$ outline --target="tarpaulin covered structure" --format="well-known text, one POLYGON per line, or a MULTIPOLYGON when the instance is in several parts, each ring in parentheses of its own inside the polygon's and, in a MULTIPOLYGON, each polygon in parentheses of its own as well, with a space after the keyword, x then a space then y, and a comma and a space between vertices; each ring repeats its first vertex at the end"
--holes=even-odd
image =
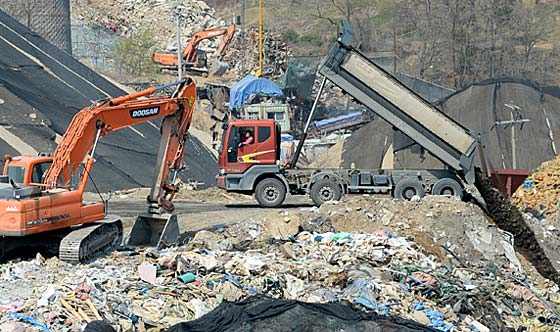
POLYGON ((277 84, 270 80, 262 78, 258 78, 249 74, 241 80, 234 84, 230 91, 230 99, 229 106, 231 110, 240 109, 248 99, 251 94, 282 97, 284 93, 277 84))
POLYGON ((295 63, 290 63, 285 73, 277 79, 277 82, 282 89, 296 89, 298 96, 308 100, 313 100, 312 91, 314 82, 316 78, 316 65, 311 65, 303 62, 295 63))

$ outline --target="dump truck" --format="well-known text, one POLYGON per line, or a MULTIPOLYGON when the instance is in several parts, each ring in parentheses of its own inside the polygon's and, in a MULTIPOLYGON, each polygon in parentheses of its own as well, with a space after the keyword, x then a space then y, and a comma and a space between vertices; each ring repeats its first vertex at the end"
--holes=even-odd
POLYGON ((367 58, 352 46, 353 32, 349 23, 345 20, 342 24, 342 31, 336 43, 322 61, 318 70, 323 79, 298 145, 290 163, 283 166, 280 162, 280 128, 273 120, 243 120, 231 121, 225 126, 219 158, 218 186, 228 191, 254 195, 261 207, 276 207, 282 204, 287 194, 296 195, 309 195, 317 206, 332 200, 340 200, 344 194, 389 193, 398 198, 406 199, 427 194, 462 196, 464 183, 473 184, 475 180, 474 158, 478 143, 477 136, 443 113, 434 106, 400 82, 388 72, 367 58), (308 169, 295 167, 319 100, 327 80, 341 89, 376 115, 386 121, 432 154, 447 166, 443 169, 308 169), (254 136, 251 144, 240 144, 247 132, 254 136))
POLYGON ((119 247, 123 239, 123 226, 119 217, 106 215, 107 204, 85 201, 83 196, 95 158, 95 153, 99 140, 114 131, 154 119, 162 118, 160 144, 154 172, 154 180, 147 201, 147 210, 139 213, 128 238, 128 244, 134 246, 153 246, 162 247, 176 241, 179 236, 179 229, 172 201, 179 188, 177 181, 178 172, 183 169, 183 159, 188 131, 192 118, 196 96, 196 86, 189 78, 162 86, 149 88, 132 94, 99 101, 83 109, 75 115, 52 156, 47 154, 36 156, 7 156, 4 172, 0 179, 0 209, 2 213, 0 220, 0 259, 7 253, 27 247, 39 248, 51 253, 57 253, 60 259, 72 263, 88 262, 119 247), (172 86, 177 86, 172 95, 143 98, 172 86))

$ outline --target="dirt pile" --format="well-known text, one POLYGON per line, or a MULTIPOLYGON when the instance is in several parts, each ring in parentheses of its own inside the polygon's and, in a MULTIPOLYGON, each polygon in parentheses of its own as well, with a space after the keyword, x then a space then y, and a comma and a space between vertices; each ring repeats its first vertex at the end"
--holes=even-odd
POLYGON ((214 309, 223 301, 238 301, 257 295, 273 298, 321 303, 336 302, 349 303, 361 310, 410 319, 441 330, 469 331, 473 325, 480 331, 500 331, 538 328, 542 331, 552 331, 559 326, 553 318, 560 307, 558 287, 548 281, 521 278, 512 257, 506 258, 501 233, 489 226, 483 227, 484 218, 474 205, 443 198, 429 198, 417 203, 395 201, 370 197, 361 197, 337 204, 327 204, 322 207, 272 213, 259 221, 242 223, 198 232, 181 246, 158 251, 125 249, 87 265, 71 266, 55 258, 45 259, 39 256, 33 260, 0 265, 0 286, 4 291, 0 301, 0 328, 11 329, 39 326, 58 331, 71 331, 82 321, 100 315, 122 332, 140 323, 149 331, 161 331, 178 322, 199 318, 214 309), (432 254, 439 243, 444 243, 449 253, 432 254), (474 219, 474 226, 465 225, 460 229, 458 224, 474 219), (418 224, 422 218, 430 221, 423 225, 418 224))
POLYGON ((489 222, 483 212, 473 204, 462 202, 450 197, 428 196, 420 202, 409 202, 386 197, 367 196, 349 197, 342 202, 323 205, 315 214, 304 211, 268 217, 273 226, 267 226, 281 234, 294 235, 291 231, 296 230, 306 223, 312 224, 327 221, 334 229, 339 231, 372 233, 381 230, 395 233, 409 238, 422 247, 427 253, 435 256, 440 262, 465 266, 484 268, 505 266, 520 271, 520 266, 514 252, 510 234, 505 233, 489 222))
POLYGON ((536 171, 529 175, 523 186, 517 189, 513 196, 513 202, 522 209, 529 209, 538 214, 545 216, 554 216, 558 209, 558 204, 560 200, 560 188, 558 185, 560 182, 560 155, 553 160, 547 161, 541 164, 536 171))
POLYGON ((312 162, 306 167, 309 168, 333 168, 335 169, 340 167, 341 163, 344 145, 344 141, 340 141, 331 147, 324 153, 320 155, 312 162))
POLYGON ((510 202, 509 198, 491 185, 490 181, 482 176, 480 172, 477 172, 476 186, 487 205, 488 212, 494 222, 502 229, 513 234, 516 249, 532 263, 540 274, 549 279, 553 280, 556 284, 560 285, 560 273, 554 266, 543 248, 542 244, 537 239, 533 230, 529 227, 522 214, 517 207, 510 202))
MULTIPOLYGON (((200 190, 190 189, 188 184, 187 187, 180 190, 175 197, 176 200, 204 203, 206 202, 219 203, 228 203, 250 201, 254 200, 252 196, 233 193, 226 193, 222 190, 214 187, 200 190)), ((132 201, 145 199, 149 195, 150 189, 148 188, 134 188, 132 189, 117 191, 113 194, 112 200, 119 200, 132 201)), ((98 194, 92 193, 86 193, 86 199, 94 200, 98 198, 98 194)))

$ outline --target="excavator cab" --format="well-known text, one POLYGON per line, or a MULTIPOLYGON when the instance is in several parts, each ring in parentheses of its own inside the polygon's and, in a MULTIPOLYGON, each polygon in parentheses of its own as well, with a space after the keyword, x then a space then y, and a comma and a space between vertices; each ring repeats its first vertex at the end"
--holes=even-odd
POLYGON ((198 57, 198 61, 195 66, 198 68, 207 68, 208 64, 207 54, 204 50, 198 49, 197 52, 198 57))

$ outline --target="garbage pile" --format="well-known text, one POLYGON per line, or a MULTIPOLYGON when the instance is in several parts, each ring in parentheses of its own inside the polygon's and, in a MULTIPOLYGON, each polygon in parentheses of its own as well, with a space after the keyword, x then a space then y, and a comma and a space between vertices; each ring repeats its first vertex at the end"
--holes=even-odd
MULTIPOLYGON (((438 203, 444 217, 462 214, 471 220, 474 208, 467 206, 466 212, 454 210, 461 202, 438 200, 419 203, 403 202, 403 206, 412 211, 408 217, 401 211, 389 211, 387 201, 364 197, 347 203, 327 204, 319 209, 307 208, 294 212, 275 212, 256 223, 240 223, 210 231, 200 231, 180 246, 161 250, 127 248, 87 265, 72 266, 53 258, 45 259, 39 255, 31 261, 13 262, 0 265, 0 330, 78 331, 84 322, 101 318, 110 322, 119 331, 126 331, 134 325, 150 331, 162 330, 177 323, 202 317, 224 301, 240 301, 256 295, 273 298, 320 303, 340 302, 352 304, 361 310, 405 318, 445 331, 505 331, 509 328, 525 328, 531 331, 552 331, 560 327, 557 317, 560 306, 559 288, 553 282, 537 277, 528 277, 507 259, 483 263, 484 259, 468 261, 455 254, 466 240, 450 236, 449 255, 457 257, 444 262, 414 241, 422 242, 422 235, 410 236, 414 219, 413 215, 421 216, 432 207, 432 219, 439 220, 435 208, 438 203), (343 220, 360 219, 363 213, 378 230, 344 231, 343 220), (402 231, 379 227, 378 222, 394 225, 402 231)), ((487 237, 493 234, 480 232, 478 244, 489 241, 501 246, 500 241, 487 237)), ((432 222, 433 232, 442 233, 432 222)))
POLYGON ((523 185, 514 193, 513 200, 516 205, 523 209, 528 209, 539 217, 543 217, 550 222, 552 218, 545 218, 548 216, 554 216, 558 209, 560 198, 560 188, 557 183, 560 183, 560 155, 556 159, 542 163, 537 170, 530 175, 525 181, 523 185))

